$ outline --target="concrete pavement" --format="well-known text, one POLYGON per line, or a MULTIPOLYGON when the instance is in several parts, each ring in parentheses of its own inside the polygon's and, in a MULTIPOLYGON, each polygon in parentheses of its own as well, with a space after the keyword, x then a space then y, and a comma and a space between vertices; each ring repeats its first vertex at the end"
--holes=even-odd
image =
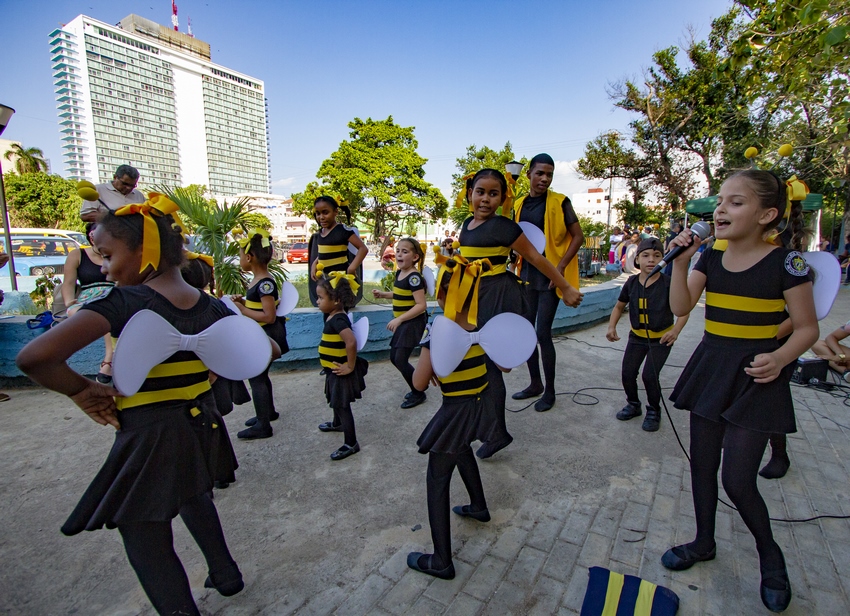
MULTIPOLYGON (((353 405, 362 452, 340 463, 331 462, 327 455, 341 443, 340 435, 318 433, 316 424, 331 418, 322 398, 320 377, 313 370, 272 375, 281 417, 272 440, 235 444, 240 463, 237 483, 215 495, 227 538, 247 580, 244 592, 226 599, 202 587, 206 572, 201 556, 179 521, 174 523, 175 541, 203 614, 574 614, 579 612, 590 566, 599 565, 670 587, 681 597, 680 614, 767 614, 758 596, 759 572, 754 542, 735 511, 718 506, 718 558, 680 573, 665 571, 658 559, 669 546, 691 540, 695 532, 688 466, 665 415, 659 433, 642 433, 639 419, 620 423, 613 416, 623 403, 618 371, 628 323, 620 321, 621 342, 607 343, 604 323, 557 339, 559 397, 554 409, 544 414, 527 409, 507 417, 515 443, 479 466, 493 519, 488 525, 461 518, 452 519, 456 579, 444 582, 407 569, 406 552, 431 549, 425 504, 425 457, 416 454, 415 439, 438 405, 439 392, 429 392, 429 402, 408 412, 399 409, 404 383, 388 361, 371 365, 364 400, 353 405)), ((112 614, 152 613, 125 559, 117 533, 105 530, 65 539, 57 531, 106 454, 112 437, 58 396, 34 390, 12 390, 13 400, 0 406, 4 421, 0 443, 0 514, 6 523, 0 543, 0 612, 22 614, 61 613, 112 614)), ((819 514, 850 514, 847 480, 850 455, 850 419, 843 400, 810 388, 794 387, 799 431, 788 439, 792 468, 783 480, 758 480, 773 517, 807 517, 819 514)), ((825 519, 808 523, 774 522, 774 533, 787 558, 794 597, 787 614, 850 614, 850 520, 825 519)), ((668 392, 701 336, 703 319, 700 305, 680 337, 660 378, 668 392)), ((822 336, 850 319, 850 291, 843 287, 832 313, 821 325, 822 336)), ((226 418, 232 437, 252 411, 248 403, 226 418)), ((528 384, 524 368, 505 376, 509 394, 528 384)), ((673 419, 687 447, 687 413, 670 408, 673 419)), ((461 481, 454 481, 452 504, 467 503, 461 481)))

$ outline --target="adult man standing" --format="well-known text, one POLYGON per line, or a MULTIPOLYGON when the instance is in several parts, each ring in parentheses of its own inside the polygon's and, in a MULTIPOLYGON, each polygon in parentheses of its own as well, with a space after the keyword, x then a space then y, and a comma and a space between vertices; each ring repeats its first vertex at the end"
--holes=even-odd
POLYGON ((113 211, 129 204, 143 203, 145 199, 144 195, 135 188, 140 175, 137 169, 129 165, 121 165, 116 170, 112 182, 95 185, 95 187, 99 195, 99 201, 83 201, 80 213, 81 219, 85 222, 95 222, 100 212, 105 208, 113 211))

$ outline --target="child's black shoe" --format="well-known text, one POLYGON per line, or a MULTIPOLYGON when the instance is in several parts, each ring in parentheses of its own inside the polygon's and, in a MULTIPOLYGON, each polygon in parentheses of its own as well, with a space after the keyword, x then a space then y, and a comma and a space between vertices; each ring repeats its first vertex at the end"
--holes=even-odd
POLYGON ((627 405, 617 413, 616 418, 619 420, 624 421, 629 420, 642 414, 640 402, 635 402, 627 401, 627 405))
POLYGON ((258 424, 254 424, 253 426, 237 433, 238 439, 248 440, 269 438, 273 436, 273 430, 271 426, 263 427, 258 424))
POLYGON ((659 409, 647 406, 646 409, 646 416, 643 422, 642 427, 643 430, 649 432, 654 432, 659 430, 660 424, 660 411, 659 409))
MULTIPOLYGON (((255 416, 245 421, 245 426, 250 427, 256 424, 259 419, 255 416)), ((271 414, 270 419, 271 421, 275 421, 280 418, 280 414, 276 411, 271 414)))
POLYGON ((412 392, 408 398, 400 405, 400 408, 405 409, 412 408, 421 404, 425 402, 427 398, 425 392, 420 392, 412 392))
POLYGON ((335 451, 330 455, 331 459, 335 461, 341 460, 359 452, 360 451, 360 447, 358 443, 356 443, 352 446, 350 446, 345 444, 335 451))

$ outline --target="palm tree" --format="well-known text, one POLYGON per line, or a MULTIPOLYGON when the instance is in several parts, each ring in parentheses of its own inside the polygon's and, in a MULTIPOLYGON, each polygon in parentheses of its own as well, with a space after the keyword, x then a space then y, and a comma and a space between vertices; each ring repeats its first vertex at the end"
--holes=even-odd
MULTIPOLYGON (((155 189, 164 194, 176 203, 184 220, 191 221, 200 252, 210 255, 214 261, 214 275, 216 292, 219 297, 223 294, 243 294, 248 280, 238 266, 239 248, 229 237, 231 233, 245 233, 252 225, 252 214, 249 210, 251 203, 249 198, 243 197, 219 206, 204 198, 200 191, 186 188, 159 186, 155 189)), ((276 260, 269 263, 269 270, 280 287, 286 279, 286 271, 276 260)))
POLYGON ((23 148, 19 143, 12 143, 10 150, 5 153, 6 160, 11 160, 13 156, 18 158, 15 162, 15 168, 18 174, 22 175, 26 173, 36 173, 47 170, 48 166, 47 162, 44 158, 44 154, 42 150, 34 147, 28 148, 23 148))

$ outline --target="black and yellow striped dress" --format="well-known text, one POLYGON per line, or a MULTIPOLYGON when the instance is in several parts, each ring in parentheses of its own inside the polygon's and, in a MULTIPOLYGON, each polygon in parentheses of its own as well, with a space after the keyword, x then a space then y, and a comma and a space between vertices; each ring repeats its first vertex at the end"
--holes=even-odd
MULTIPOLYGON (((472 441, 482 438, 481 429, 482 414, 485 401, 483 394, 488 386, 486 358, 483 348, 474 343, 452 374, 440 380, 440 386, 443 396, 441 407, 430 421, 418 439, 419 452, 424 454, 430 452, 455 454, 467 449, 472 441)), ((429 341, 421 345, 429 349, 429 341)))
MULTIPOLYGON (((393 318, 399 317, 415 306, 414 292, 422 290, 427 293, 424 279, 421 273, 415 271, 403 278, 400 277, 401 272, 397 270, 392 291, 393 297, 393 318)), ((390 348, 414 348, 420 343, 427 323, 427 316, 424 312, 415 318, 405 321, 395 330, 390 344, 390 348)))
POLYGON ((525 312, 525 300, 521 282, 517 276, 506 270, 511 251, 510 246, 518 239, 522 232, 518 224, 507 218, 500 216, 494 216, 473 229, 469 230, 469 223, 473 221, 472 217, 465 219, 459 236, 460 254, 468 260, 488 259, 493 267, 491 271, 482 275, 479 290, 477 326, 481 327, 494 316, 506 312, 521 314, 525 312))
MULTIPOLYGON (((271 296, 275 302, 276 307, 279 303, 279 294, 278 287, 273 278, 268 277, 253 282, 251 286, 247 289, 245 297, 245 307, 251 309, 263 312, 262 297, 267 296, 271 296)), ((281 349, 281 354, 286 354, 289 350, 286 329, 286 317, 277 316, 274 323, 261 323, 264 329, 265 333, 279 345, 281 349)))
MULTIPOLYGON (((61 530, 65 535, 138 521, 169 521, 175 517, 183 503, 212 489, 214 479, 233 481, 236 461, 231 444, 212 395, 207 368, 193 352, 179 351, 152 369, 137 395, 116 399, 121 426, 105 462, 61 530)), ((156 312, 183 334, 197 334, 219 320, 232 314, 224 304, 200 291, 198 303, 191 309, 180 310, 148 286, 116 287, 106 296, 82 307, 99 314, 109 320, 112 336, 121 344, 120 335, 127 321, 139 310, 146 309, 156 312)))
POLYGON ((744 428, 767 433, 791 433, 796 431, 789 381, 781 376, 769 383, 756 383, 744 371, 758 354, 772 352, 778 348, 777 334, 779 325, 787 317, 783 292, 800 284, 810 283, 812 278, 808 267, 799 252, 777 247, 753 267, 741 272, 730 272, 722 266, 723 251, 708 249, 702 255, 694 268, 706 275, 705 312, 705 334, 682 373, 670 397, 677 408, 686 409, 713 421, 724 420, 744 428))
MULTIPOLYGON (((321 232, 315 233, 310 241, 315 247, 318 262, 322 264, 325 273, 336 271, 346 272, 353 256, 348 247, 351 236, 356 234, 354 229, 342 224, 336 224, 324 237, 321 232)), ((361 265, 356 273, 357 280, 362 281, 363 274, 361 265)), ((362 297, 363 289, 361 284, 356 295, 358 302, 362 297)))
POLYGON ((347 363, 347 355, 346 346, 339 332, 346 330, 351 330, 351 323, 347 315, 342 313, 338 313, 328 318, 325 322, 318 350, 321 365, 326 369, 325 393, 328 404, 333 408, 341 408, 362 397, 361 393, 365 388, 365 376, 368 371, 368 362, 361 357, 357 357, 354 371, 344 376, 338 376, 332 372, 337 364, 347 363))

